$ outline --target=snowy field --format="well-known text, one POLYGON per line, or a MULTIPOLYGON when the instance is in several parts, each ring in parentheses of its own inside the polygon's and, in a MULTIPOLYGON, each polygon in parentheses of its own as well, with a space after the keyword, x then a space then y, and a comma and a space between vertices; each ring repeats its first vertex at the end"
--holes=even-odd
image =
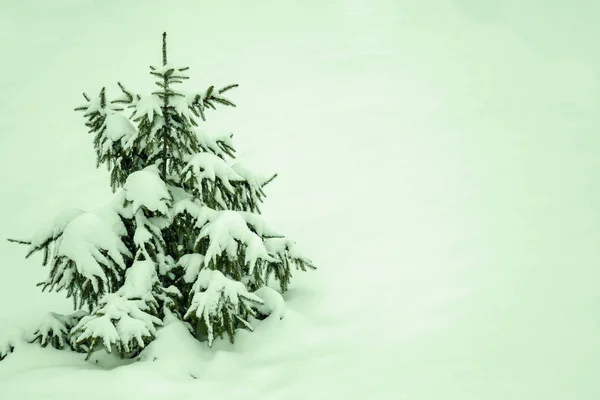
MULTIPOLYGON (((240 159, 258 171, 280 175, 269 187, 263 214, 273 227, 287 233, 320 270, 296 275, 287 298, 286 319, 260 322, 255 332, 241 335, 235 345, 217 343, 211 351, 201 344, 188 342, 178 325, 167 326, 138 363, 118 367, 108 356, 86 362, 80 354, 23 345, 0 363, 0 399, 128 399, 253 399, 562 400, 600 399, 600 69, 599 34, 600 2, 582 0, 566 2, 443 0, 425 2, 393 0, 222 1, 87 0, 0 1, 0 151, 2 199, 0 237, 29 237, 38 225, 68 205, 91 209, 111 199, 107 172, 95 169, 95 155, 81 115, 71 110, 82 102, 81 91, 96 93, 104 85, 116 94, 118 80, 144 91, 152 84, 147 66, 159 62, 161 33, 169 32, 170 60, 191 66, 189 86, 241 84, 230 97, 239 107, 210 112, 206 128, 233 132, 240 159)), ((60 294, 41 294, 34 284, 47 276, 38 256, 24 261, 25 248, 0 240, 0 337, 15 335, 16 327, 31 328, 47 311, 68 312, 71 306, 60 294)))

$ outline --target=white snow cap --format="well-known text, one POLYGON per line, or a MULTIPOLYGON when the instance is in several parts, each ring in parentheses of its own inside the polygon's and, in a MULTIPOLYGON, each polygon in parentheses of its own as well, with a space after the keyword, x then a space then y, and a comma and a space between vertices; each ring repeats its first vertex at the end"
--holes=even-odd
POLYGON ((177 66, 173 64, 169 63, 165 64, 167 65, 162 65, 157 67, 153 66, 153 72, 155 72, 159 74, 163 74, 172 69, 173 70, 173 74, 181 75, 182 72, 185 73, 188 67, 182 66, 177 66))
POLYGON ((166 185, 159 176, 158 168, 153 165, 132 173, 127 179, 124 188, 127 200, 133 202, 133 213, 136 213, 139 207, 143 206, 152 211, 158 211, 165 215, 168 213, 168 202, 171 197, 166 185))
POLYGON ((102 102, 100 96, 97 97, 94 97, 86 103, 87 108, 86 109, 85 114, 90 114, 96 112, 101 113, 99 114, 103 115, 106 113, 106 109, 110 107, 107 103, 103 109, 102 104, 102 102))

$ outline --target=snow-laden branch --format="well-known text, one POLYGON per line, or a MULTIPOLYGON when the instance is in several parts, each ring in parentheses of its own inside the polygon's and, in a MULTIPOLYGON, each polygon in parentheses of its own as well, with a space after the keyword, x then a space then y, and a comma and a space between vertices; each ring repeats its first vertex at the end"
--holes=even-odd
POLYGON ((127 234, 115 203, 111 203, 107 207, 87 212, 77 209, 70 209, 60 214, 54 221, 37 232, 32 239, 29 247, 28 256, 40 250, 44 250, 45 256, 51 259, 51 268, 48 278, 40 284, 45 289, 60 291, 67 289, 67 297, 72 297, 76 304, 94 305, 98 296, 113 287, 120 279, 121 273, 126 267, 126 260, 133 256, 121 238, 127 234))
POLYGON ((109 293, 102 298, 98 307, 92 315, 83 318, 73 329, 76 344, 88 346, 90 354, 95 348, 96 344, 101 343, 107 352, 112 352, 113 346, 122 354, 140 350, 155 337, 157 327, 162 325, 162 321, 155 316, 157 311, 158 304, 155 297, 159 284, 155 263, 149 260, 135 261, 127 271, 124 285, 114 293, 109 293))
POLYGON ((223 332, 227 332, 232 342, 237 321, 241 323, 247 328, 252 330, 251 326, 246 319, 247 315, 255 315, 252 305, 264 303, 261 298, 249 292, 243 284, 226 277, 219 271, 207 269, 202 269, 199 274, 192 288, 193 296, 191 304, 184 318, 188 318, 193 315, 207 327, 208 345, 212 346, 216 333, 220 336, 223 332))
POLYGON ((236 258, 237 254, 237 243, 239 242, 245 246, 245 257, 244 262, 248 267, 248 274, 252 275, 258 259, 266 261, 275 262, 277 261, 269 255, 261 237, 250 229, 247 222, 242 213, 231 211, 220 211, 217 217, 202 228, 197 239, 198 242, 203 238, 208 237, 210 241, 205 256, 204 263, 207 267, 210 261, 216 262, 216 257, 225 251, 230 258, 236 258))

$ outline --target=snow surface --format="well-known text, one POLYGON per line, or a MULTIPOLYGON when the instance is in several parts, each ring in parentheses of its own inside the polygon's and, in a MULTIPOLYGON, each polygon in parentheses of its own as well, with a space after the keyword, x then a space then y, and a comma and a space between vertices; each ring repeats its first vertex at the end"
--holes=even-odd
MULTIPOLYGON (((3 1, 0 14, 0 53, 7 62, 0 64, 0 160, 2 175, 1 237, 29 238, 43 220, 70 206, 91 210, 111 199, 107 171, 95 170, 94 152, 80 113, 70 111, 80 103, 81 90, 91 93, 120 81, 145 93, 154 89, 147 65, 159 65, 161 33, 168 31, 169 57, 179 65, 190 65, 189 80, 180 87, 194 91, 238 82, 241 86, 227 93, 238 107, 208 110, 202 130, 234 132, 240 161, 260 171, 278 171, 279 177, 265 188, 264 219, 297 242, 320 269, 309 273, 295 273, 286 300, 285 318, 251 321, 255 332, 240 331, 234 345, 217 340, 211 350, 191 338, 183 324, 173 323, 160 330, 141 361, 124 366, 100 352, 84 363, 82 355, 21 344, 15 332, 16 350, 0 363, 0 399, 54 400, 293 399, 405 400, 599 400, 600 321, 598 317, 600 269, 600 134, 600 54, 597 50, 600 3, 591 0, 542 2, 527 0, 493 2, 454 0, 428 2, 388 0, 277 1, 251 2, 228 0, 200 5, 198 1, 182 0, 165 7, 165 1, 3 1)), ((16 326, 35 328, 48 311, 69 314, 72 305, 58 294, 41 294, 34 284, 47 276, 39 255, 23 261, 24 247, 2 241, 0 245, 0 337, 10 337, 16 326)))

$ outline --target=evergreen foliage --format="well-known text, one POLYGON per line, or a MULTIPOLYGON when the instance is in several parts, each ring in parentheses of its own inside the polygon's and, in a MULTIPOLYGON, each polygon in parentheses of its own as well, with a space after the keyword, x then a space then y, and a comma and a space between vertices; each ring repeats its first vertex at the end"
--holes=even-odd
POLYGON ((211 346, 216 338, 226 335, 233 344, 236 328, 251 329, 250 317, 264 317, 276 310, 280 315, 283 302, 280 294, 267 286, 271 278, 279 282, 280 293, 287 290, 294 267, 301 270, 314 269, 314 264, 297 251, 294 242, 269 227, 260 215, 260 205, 265 198, 264 187, 275 178, 258 176, 239 163, 231 163, 236 157, 231 135, 211 135, 197 128, 205 119, 207 110, 223 106, 236 107, 225 95, 238 85, 230 85, 217 89, 213 85, 201 92, 185 92, 177 88, 187 79, 188 67, 171 64, 167 60, 166 34, 163 34, 162 65, 150 67, 150 73, 156 80, 157 90, 147 95, 138 94, 119 83, 120 95, 109 101, 104 87, 96 98, 84 94, 85 103, 75 109, 83 112, 89 132, 93 134, 98 167, 105 164, 110 174, 110 185, 116 197, 106 206, 93 212, 69 208, 27 241, 10 240, 28 246, 27 258, 38 252, 43 252, 43 265, 51 265, 47 279, 39 284, 43 290, 64 291, 73 301, 75 313, 67 316, 51 313, 28 341, 89 353, 99 348, 117 352, 123 357, 134 357, 152 341, 167 317, 185 320, 194 336, 211 346))

